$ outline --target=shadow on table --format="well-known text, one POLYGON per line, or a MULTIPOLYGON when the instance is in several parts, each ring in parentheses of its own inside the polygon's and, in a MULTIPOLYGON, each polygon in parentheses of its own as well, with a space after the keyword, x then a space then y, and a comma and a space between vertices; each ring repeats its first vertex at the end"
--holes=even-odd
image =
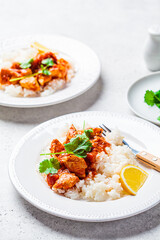
POLYGON ((23 199, 24 198, 18 197, 21 203, 30 215, 50 229, 50 230, 55 232, 59 232, 65 235, 67 240, 69 237, 73 237, 83 239, 110 239, 125 238, 131 236, 138 235, 146 231, 148 231, 156 227, 160 224, 160 204, 151 209, 146 212, 140 214, 129 218, 110 222, 98 223, 79 222, 75 221, 68 220, 53 216, 41 211, 30 204, 23 199))
POLYGON ((75 98, 66 102, 51 106, 42 107, 38 108, 28 108, 24 109, 20 108, 15 108, 0 106, 0 119, 8 121, 27 123, 40 123, 58 116, 63 115, 69 113, 83 111, 89 108, 99 97, 103 88, 103 81, 101 77, 100 77, 94 86, 86 92, 78 97, 75 98))

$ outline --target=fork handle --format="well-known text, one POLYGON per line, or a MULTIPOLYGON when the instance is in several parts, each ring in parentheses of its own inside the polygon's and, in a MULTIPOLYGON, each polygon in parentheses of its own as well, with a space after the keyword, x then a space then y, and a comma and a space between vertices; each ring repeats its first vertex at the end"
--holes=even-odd
POLYGON ((151 167, 157 170, 158 171, 160 171, 160 158, 153 155, 145 151, 143 151, 139 152, 137 155, 136 153, 137 158, 138 158, 151 167))

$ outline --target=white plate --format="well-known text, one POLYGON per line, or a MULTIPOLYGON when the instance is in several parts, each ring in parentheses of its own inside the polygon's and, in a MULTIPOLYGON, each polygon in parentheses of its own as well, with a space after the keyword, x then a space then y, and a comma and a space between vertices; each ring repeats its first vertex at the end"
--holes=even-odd
POLYGON ((96 54, 88 47, 82 43, 72 39, 63 36, 53 35, 36 35, 32 36, 28 36, 22 37, 12 38, 5 40, 0 40, 0 53, 19 48, 24 47, 32 42, 37 41, 45 46, 63 54, 67 55, 72 60, 76 67, 77 71, 74 78, 71 81, 65 88, 58 91, 50 95, 45 97, 25 98, 13 97, 8 95, 2 91, 0 91, 0 105, 25 108, 38 107, 52 105, 69 100, 78 96, 86 91, 93 86, 99 77, 100 73, 100 63, 98 58, 96 54))
POLYGON ((143 187, 141 188, 136 196, 128 196, 118 200, 102 202, 89 202, 69 199, 59 195, 50 190, 50 189, 42 180, 36 170, 36 162, 43 147, 52 139, 54 134, 66 123, 70 124, 76 122, 76 124, 83 125, 84 120, 93 126, 99 126, 99 124, 103 123, 112 128, 118 127, 132 146, 140 150, 145 149, 154 154, 160 156, 160 149, 157 145, 160 141, 160 132, 159 128, 139 118, 122 115, 106 112, 82 112, 62 116, 51 120, 39 125, 22 138, 12 154, 9 165, 9 172, 11 180, 17 190, 25 199, 38 208, 49 213, 60 217, 82 221, 97 222, 115 220, 128 217, 145 211, 157 204, 160 200, 160 190, 157 184, 160 180, 160 173, 148 168, 143 167, 149 174, 149 176, 143 187))
POLYGON ((128 95, 127 96, 129 105, 132 111, 139 116, 152 122, 158 125, 160 125, 160 121, 157 120, 157 117, 160 116, 160 110, 158 107, 154 106, 152 107, 147 105, 144 101, 144 95, 146 91, 146 90, 150 90, 157 91, 160 89, 160 73, 155 73, 157 74, 152 74, 144 77, 140 79, 131 85, 128 91, 128 95))

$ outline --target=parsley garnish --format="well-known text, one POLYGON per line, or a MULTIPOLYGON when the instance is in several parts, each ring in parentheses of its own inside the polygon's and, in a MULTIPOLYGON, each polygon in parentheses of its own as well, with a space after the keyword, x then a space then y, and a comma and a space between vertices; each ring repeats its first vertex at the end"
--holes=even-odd
POLYGON ((20 63, 20 67, 23 69, 26 69, 31 67, 31 63, 33 62, 33 58, 32 58, 26 62, 24 62, 20 63))
POLYGON ((47 70, 45 65, 45 68, 42 64, 41 67, 41 69, 43 69, 38 72, 41 73, 45 75, 51 75, 51 73, 48 69, 47 70))
POLYGON ((153 91, 151 91, 147 90, 144 97, 144 100, 148 105, 153 106, 155 102, 155 95, 153 91))
POLYGON ((69 143, 65 144, 64 145, 66 151, 63 152, 53 153, 39 154, 42 155, 46 155, 61 154, 66 153, 75 155, 79 157, 84 158, 88 155, 86 154, 91 151, 92 145, 92 144, 89 139, 90 138, 90 134, 94 131, 92 129, 88 129, 83 131, 85 132, 81 135, 77 135, 75 138, 71 138, 69 143))
POLYGON ((54 63, 52 59, 51 58, 47 58, 47 59, 42 60, 41 64, 42 62, 42 64, 47 66, 47 67, 55 65, 54 64, 54 63))
MULTIPOLYGON (((54 65, 54 63, 52 59, 51 58, 47 58, 47 59, 42 60, 41 65, 41 70, 40 70, 37 72, 33 74, 31 74, 27 76, 20 77, 18 78, 10 79, 10 82, 12 82, 24 79, 26 78, 35 76, 41 73, 41 74, 49 76, 47 75, 51 75, 51 73, 47 68, 54 65)), ((32 62, 33 62, 33 59, 30 59, 29 61, 25 63, 21 63, 20 66, 22 68, 26 68, 30 67, 32 62)))
POLYGON ((50 158, 52 159, 46 159, 41 162, 39 166, 39 172, 42 173, 49 174, 49 173, 53 174, 58 172, 58 169, 60 169, 60 164, 58 160, 54 158, 50 158))
MULTIPOLYGON (((159 109, 160 107, 160 90, 155 92, 151 90, 147 90, 144 96, 144 101, 150 106, 152 106, 156 105, 159 109)), ((160 121, 160 116, 156 119, 159 121, 160 121)))
POLYGON ((90 152, 92 147, 92 144, 89 139, 90 133, 94 131, 92 129, 88 129, 87 131, 86 129, 82 135, 78 135, 74 138, 71 139, 69 143, 65 144, 64 144, 66 152, 72 154, 73 154, 79 157, 84 158, 87 156, 87 152, 90 152))

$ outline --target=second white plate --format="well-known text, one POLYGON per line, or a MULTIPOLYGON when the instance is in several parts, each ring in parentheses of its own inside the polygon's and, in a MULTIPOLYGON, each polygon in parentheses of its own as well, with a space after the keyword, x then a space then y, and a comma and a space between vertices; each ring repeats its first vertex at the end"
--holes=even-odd
POLYGON ((160 90, 160 73, 155 73, 157 74, 152 74, 144 77, 140 79, 131 85, 128 91, 128 95, 127 96, 129 105, 132 111, 137 115, 154 123, 158 125, 160 125, 160 121, 157 120, 157 117, 160 116, 160 110, 158 107, 154 106, 152 107, 147 105, 144 101, 144 97, 146 90, 151 90, 156 91, 160 90))
POLYGON ((32 35, 34 36, 29 36, 13 38, 8 39, 4 40, 4 39, 0 41, 0 53, 11 50, 27 46, 32 42, 36 41, 51 49, 64 54, 68 56, 73 62, 75 66, 77 71, 74 78, 71 81, 65 88, 58 91, 48 96, 42 97, 27 98, 13 97, 8 95, 2 91, 0 91, 0 105, 12 107, 28 108, 45 106, 57 104, 74 98, 78 96, 86 91, 93 86, 98 79, 100 74, 100 63, 98 58, 96 54, 88 47, 84 44, 76 40, 68 38, 63 36, 55 35, 32 35))

